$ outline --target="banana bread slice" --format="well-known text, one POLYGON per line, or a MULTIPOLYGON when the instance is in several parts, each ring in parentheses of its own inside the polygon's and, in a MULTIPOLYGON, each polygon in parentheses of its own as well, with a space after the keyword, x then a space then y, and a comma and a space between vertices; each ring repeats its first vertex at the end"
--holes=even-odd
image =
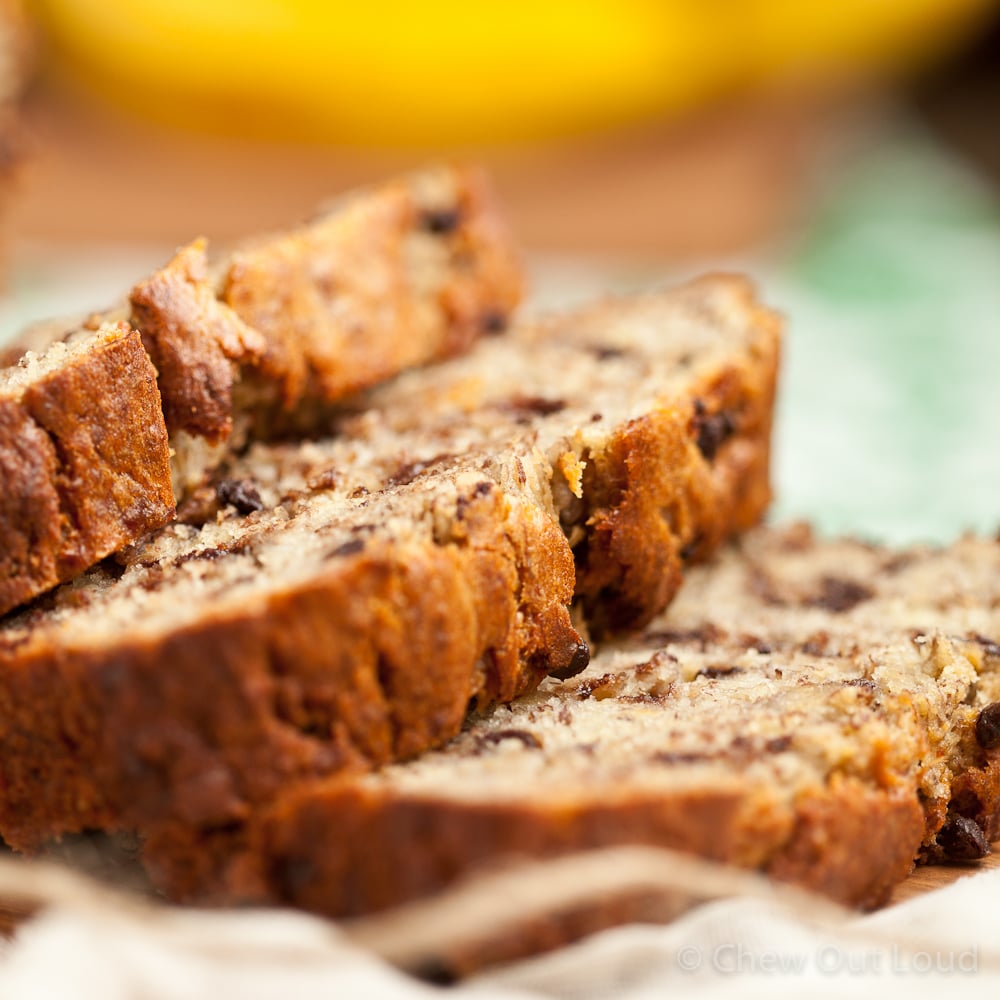
POLYGON ((153 538, 126 567, 106 562, 2 623, 0 630, 0 780, 0 831, 10 846, 25 849, 68 831, 148 827, 169 818, 203 830, 234 824, 290 783, 305 776, 358 770, 439 744, 458 731, 471 699, 508 698, 531 688, 549 671, 566 672, 583 667, 588 651, 569 622, 574 567, 559 527, 528 496, 501 488, 471 462, 444 475, 354 498, 318 485, 306 495, 265 510, 246 481, 229 492, 229 517, 198 529, 175 523, 153 538))
POLYGON ((78 331, 39 355, 29 353, 15 366, 0 370, 0 615, 70 578, 106 556, 165 524, 174 514, 167 438, 154 371, 137 333, 124 324, 78 331))
POLYGON ((163 269, 136 286, 130 294, 132 317, 157 368, 168 429, 215 444, 231 436, 235 419, 240 436, 268 437, 317 428, 332 403, 408 368, 464 351, 481 334, 503 330, 523 291, 519 261, 497 211, 489 183, 480 170, 442 166, 342 198, 310 223, 287 233, 255 239, 210 268, 203 239, 184 248, 163 269))
POLYGON ((972 860, 982 855, 1000 831, 1000 648, 989 637, 1000 630, 1000 544, 966 537, 949 548, 895 551, 850 541, 819 543, 801 526, 785 530, 757 530, 709 565, 693 569, 676 603, 640 635, 604 647, 584 672, 566 681, 546 680, 536 692, 472 720, 453 742, 416 760, 360 777, 299 786, 257 817, 249 828, 195 844, 165 837, 146 843, 145 863, 159 884, 202 898, 289 903, 334 916, 359 915, 431 893, 472 871, 511 857, 547 857, 584 848, 622 844, 655 844, 766 872, 856 906, 879 904, 919 858, 972 860))
POLYGON ((738 276, 712 275, 671 290, 608 301, 534 323, 515 325, 505 337, 481 342, 464 357, 405 375, 352 401, 355 411, 335 426, 351 448, 397 457, 396 480, 446 466, 453 456, 484 445, 502 453, 512 441, 528 441, 548 462, 548 483, 540 502, 557 516, 575 553, 578 597, 594 634, 641 626, 666 605, 678 587, 684 566, 709 554, 724 538, 757 522, 770 500, 770 438, 781 337, 780 318, 760 304, 749 281, 738 276))
POLYGON ((572 541, 590 572, 598 559, 621 560, 606 576, 628 576, 630 562, 657 562, 663 577, 632 611, 646 617, 673 594, 681 564, 759 516, 768 498, 768 435, 779 339, 775 318, 757 305, 746 282, 719 277, 676 290, 607 303, 480 343, 468 354, 354 399, 334 438, 297 444, 261 444, 226 460, 211 485, 193 492, 175 523, 0 626, 0 745, 0 832, 13 847, 31 849, 51 837, 87 828, 135 830, 149 837, 172 825, 198 836, 237 827, 292 781, 376 765, 439 745, 457 733, 470 700, 481 710, 531 689, 547 673, 567 675, 585 666, 587 650, 568 618, 575 580, 572 541), (604 531, 611 543, 587 542, 604 531))
POLYGON ((594 634, 641 626, 664 607, 677 590, 684 566, 706 556, 725 538, 756 523, 769 501, 770 436, 780 344, 779 318, 759 304, 748 280, 733 276, 708 276, 675 289, 602 302, 537 322, 517 324, 503 337, 481 341, 465 355, 412 372, 345 401, 332 427, 335 437, 291 449, 261 443, 223 462, 209 487, 191 492, 181 507, 180 518, 197 523, 217 512, 219 482, 253 481, 268 504, 281 503, 281 494, 325 477, 371 491, 446 470, 475 451, 489 456, 493 475, 501 485, 519 480, 525 464, 541 469, 532 488, 539 506, 557 517, 573 549, 577 567, 577 598, 594 634))

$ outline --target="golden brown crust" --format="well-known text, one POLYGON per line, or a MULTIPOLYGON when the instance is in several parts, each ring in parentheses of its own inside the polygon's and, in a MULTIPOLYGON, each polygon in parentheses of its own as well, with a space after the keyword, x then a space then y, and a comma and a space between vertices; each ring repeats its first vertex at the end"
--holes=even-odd
POLYGON ((680 585, 685 564, 703 560, 733 535, 750 527, 761 518, 770 501, 770 441, 780 349, 780 326, 776 316, 755 304, 750 284, 740 282, 745 309, 753 315, 758 337, 750 357, 722 368, 684 397, 620 427, 601 452, 585 455, 584 494, 588 499, 585 542, 575 550, 578 564, 577 592, 596 634, 643 626, 668 604, 680 585))
POLYGON ((441 797, 410 798, 373 792, 356 783, 334 781, 291 792, 229 842, 195 841, 188 831, 174 831, 174 837, 147 841, 143 859, 155 883, 171 896, 204 900, 281 901, 337 917, 361 915, 435 892, 478 866, 516 857, 539 858, 612 843, 660 843, 695 852, 709 842, 719 860, 734 849, 729 839, 740 802, 734 794, 705 791, 667 801, 618 801, 599 806, 539 803, 538 810, 517 805, 459 805, 441 797), (203 865, 200 880, 180 878, 192 864, 203 865), (705 830, 718 831, 706 842, 705 830), (203 859, 215 853, 209 865, 203 859))
POLYGON ((234 409, 244 411, 259 438, 305 429, 322 422, 330 404, 410 367, 461 352, 481 333, 502 329, 522 294, 521 272, 513 247, 495 209, 487 180, 477 170, 450 168, 398 181, 343 202, 329 213, 284 236, 259 241, 230 257, 217 286, 206 274, 203 242, 195 243, 132 292, 133 317, 158 368, 168 427, 218 442, 231 432, 234 409))
POLYGON ((52 647, 36 636, 0 649, 0 828, 11 847, 29 850, 60 834, 89 828, 155 830, 158 824, 176 822, 198 831, 244 821, 252 809, 299 779, 362 769, 440 744, 457 732, 471 698, 489 699, 531 688, 550 670, 565 669, 581 645, 566 610, 572 591, 572 563, 563 537, 548 519, 532 521, 496 488, 466 498, 461 535, 445 544, 383 542, 332 561, 327 572, 295 586, 272 589, 245 607, 203 617, 196 625, 152 635, 137 632, 108 649, 52 647), (534 587, 511 587, 510 581, 528 577, 527 565, 544 574, 534 587))
POLYGON ((798 819, 794 834, 768 866, 768 873, 783 881, 791 882, 853 906, 873 908, 886 902, 891 892, 911 871, 924 831, 924 812, 916 795, 869 788, 858 782, 845 782, 832 788, 829 794, 804 801, 798 805, 798 819))
MULTIPOLYGON (((328 678, 322 683, 346 701, 328 714, 346 719, 353 745, 362 747, 362 756, 344 768, 350 772, 395 759, 411 757, 457 734, 471 699, 484 706, 528 692, 548 673, 567 669, 584 648, 565 611, 572 592, 573 569, 568 550, 554 523, 532 508, 511 510, 501 531, 487 523, 489 507, 477 512, 467 507, 456 557, 461 568, 461 586, 452 592, 428 591, 426 580, 420 580, 399 607, 406 612, 406 623, 400 628, 399 669, 379 674, 377 685, 355 671, 338 683, 328 678), (457 668, 449 667, 448 645, 464 637, 468 640, 457 668), (378 701, 387 698, 394 704, 390 723, 376 713, 378 701), (409 640, 415 632, 429 636, 423 650, 409 640), (361 680, 362 689, 355 699, 350 692, 361 680), (448 605, 457 598, 472 606, 448 605)), ((225 824, 192 822, 191 818, 162 808, 155 822, 145 824, 143 862, 161 888, 177 899, 202 898, 213 893, 243 900, 263 892, 260 876, 254 869, 257 856, 245 853, 248 814, 234 817, 225 824)), ((300 771, 278 778, 261 796, 262 801, 275 798, 305 774, 300 771)), ((315 711, 319 698, 298 691, 294 703, 309 702, 315 711)), ((317 674, 322 679, 324 654, 319 652, 317 674)), ((347 648, 343 656, 357 660, 358 650, 347 648)), ((317 649, 329 648, 320 637, 317 649)))
POLYGON ((348 204, 286 237, 236 254, 223 281, 222 299, 266 338, 267 350, 260 366, 261 377, 276 384, 283 409, 290 410, 303 398, 330 402, 379 382, 402 369, 463 351, 491 324, 503 324, 521 296, 520 273, 496 215, 484 176, 474 171, 448 170, 448 189, 423 206, 420 191, 402 181, 385 187, 378 196, 348 204))
MULTIPOLYGON (((449 356, 465 351, 481 334, 492 335, 503 331, 524 295, 524 275, 512 237, 506 226, 491 183, 484 171, 471 167, 451 167, 458 223, 448 242, 449 280, 439 289, 438 302, 447 320, 448 335, 443 347, 443 356, 449 356)), ((425 213, 422 225, 426 228, 432 221, 425 213)))
MULTIPOLYGON (((784 867, 780 879, 824 894, 847 905, 870 908, 884 901, 881 887, 911 868, 912 860, 904 856, 902 845, 914 840, 914 801, 880 792, 874 798, 862 790, 860 800, 853 801, 853 790, 845 797, 834 795, 805 804, 796 842, 785 846, 772 861, 776 868, 784 867), (817 869, 803 867, 798 863, 811 855, 801 850, 801 839, 814 839, 817 845, 828 836, 835 837, 834 852, 841 844, 844 852, 835 864, 823 858, 817 869), (847 853, 874 832, 883 850, 876 845, 851 858, 847 853), (865 885, 873 891, 866 899, 865 885), (832 825, 827 820, 840 816, 832 825)), ((483 926, 469 934, 464 926, 450 936, 443 934, 428 945, 418 961, 407 961, 405 967, 419 977, 447 984, 489 967, 558 949, 593 933, 631 923, 669 923, 711 894, 707 886, 700 897, 678 887, 665 891, 623 884, 612 892, 605 886, 570 902, 545 898, 544 890, 523 912, 521 918, 483 926)), ((821 910, 816 900, 810 900, 810 912, 821 910)), ((492 877, 503 879, 503 870, 499 867, 492 877)), ((368 929, 380 919, 377 915, 368 921, 368 929)), ((546 878, 543 870, 535 875, 541 883, 546 878)), ((729 892, 741 891, 734 883, 729 892)), ((420 914, 411 914, 411 919, 420 920, 420 914)), ((291 875, 305 876, 305 869, 291 875)))
MULTIPOLYGON (((915 795, 875 789, 854 781, 835 782, 829 789, 797 803, 793 815, 752 808, 738 792, 705 789, 667 794, 634 793, 606 802, 467 803, 426 795, 392 794, 365 788, 360 782, 331 782, 291 794, 270 810, 243 842, 244 854, 221 858, 230 868, 218 867, 197 890, 204 900, 206 884, 217 893, 216 899, 290 904, 338 918, 366 914, 434 893, 475 871, 517 858, 546 858, 592 848, 627 844, 665 847, 732 864, 763 870, 780 880, 802 885, 851 906, 875 906, 910 869, 923 832, 923 814, 915 795)), ((583 921, 591 929, 612 925, 617 910, 597 911, 583 921)), ((165 845, 150 845, 154 877, 166 874, 154 866, 165 845)), ((185 850, 195 859, 206 845, 188 843, 185 850)), ((549 947, 572 939, 556 934, 549 947)), ((524 954, 539 950, 527 942, 524 954)))
POLYGON ((0 577, 0 612, 6 611, 72 577, 109 554, 166 523, 174 513, 167 439, 154 372, 137 333, 122 323, 115 334, 107 336, 84 356, 78 356, 0 401, 0 577))
POLYGON ((157 370, 166 423, 171 432, 184 431, 215 443, 229 436, 233 422, 233 386, 241 366, 250 364, 265 351, 265 342, 259 333, 248 328, 231 310, 219 302, 208 279, 205 241, 199 240, 181 250, 163 269, 139 284, 131 292, 132 323, 142 332, 143 343, 157 370))

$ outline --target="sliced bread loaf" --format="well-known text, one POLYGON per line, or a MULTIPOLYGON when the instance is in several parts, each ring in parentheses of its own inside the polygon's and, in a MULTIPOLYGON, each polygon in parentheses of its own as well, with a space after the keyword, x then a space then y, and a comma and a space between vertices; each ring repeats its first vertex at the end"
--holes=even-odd
POLYGON ((165 524, 174 514, 167 437, 154 370, 136 332, 123 323, 77 332, 38 355, 28 353, 18 364, 0 371, 0 615, 81 572, 104 557, 165 524))
POLYGON ((642 634, 603 648, 584 672, 568 680, 546 680, 536 692, 469 722, 462 734, 442 749, 365 776, 295 788, 247 828, 193 843, 165 836, 146 843, 146 864, 160 885, 194 896, 289 903, 336 916, 358 915, 431 893, 470 872, 515 857, 547 857, 579 849, 621 844, 659 845, 770 873, 853 905, 878 905, 918 858, 975 860, 1000 831, 1000 650, 989 637, 1000 631, 1000 544, 967 538, 947 549, 888 550, 852 542, 822 543, 799 527, 782 531, 760 530, 707 566, 694 569, 677 602, 642 634))
POLYGON ((482 708, 532 689, 546 672, 566 676, 584 667, 588 654, 568 617, 574 587, 573 542, 587 574, 600 574, 601 586, 584 585, 583 598, 614 601, 615 587, 632 574, 657 581, 647 594, 633 584, 612 623, 648 617, 673 594, 682 564, 759 516, 768 498, 768 435, 778 347, 777 321, 755 303, 746 283, 715 278, 670 292, 607 304, 477 345, 469 354, 356 399, 336 438, 295 445, 259 445, 228 459, 211 488, 195 491, 177 522, 21 614, 0 623, 0 831, 10 845, 29 849, 56 835, 86 828, 138 830, 148 836, 170 824, 199 834, 240 824, 295 780, 364 769, 441 744, 458 731, 470 700, 482 708))

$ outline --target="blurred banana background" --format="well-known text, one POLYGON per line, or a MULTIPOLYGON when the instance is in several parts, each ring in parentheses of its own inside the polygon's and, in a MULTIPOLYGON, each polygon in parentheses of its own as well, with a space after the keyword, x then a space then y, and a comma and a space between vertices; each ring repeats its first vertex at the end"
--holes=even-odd
POLYGON ((23 115, 0 117, 0 195, 0 210, 15 238, 40 241, 177 244, 198 232, 223 241, 300 217, 338 190, 439 158, 476 159, 493 170, 515 227, 528 246, 557 251, 643 254, 681 260, 731 254, 796 231, 832 169, 892 117, 899 92, 955 64, 1000 17, 1000 0, 848 0, 823 4, 770 0, 511 0, 350 3, 316 0, 0 0, 0 76, 23 115), (7 183, 8 165, 21 162, 20 184, 7 183))
POLYGON ((33 7, 50 42, 53 58, 87 87, 131 111, 176 125, 217 132, 383 146, 537 141, 689 112, 724 96, 784 86, 800 90, 879 78, 913 69, 948 50, 981 25, 994 6, 991 0, 840 0, 821 4, 782 0, 711 2, 682 0, 512 0, 345 3, 316 0, 37 0, 33 7))

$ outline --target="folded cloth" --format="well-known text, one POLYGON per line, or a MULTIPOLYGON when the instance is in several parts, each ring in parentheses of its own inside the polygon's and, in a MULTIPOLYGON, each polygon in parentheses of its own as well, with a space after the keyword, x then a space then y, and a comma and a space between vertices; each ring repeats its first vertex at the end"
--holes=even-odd
MULTIPOLYGON (((597 934, 561 951, 478 975, 449 989, 452 1000, 647 998, 668 996, 725 997, 841 996, 849 990, 853 998, 882 997, 888 989, 905 988, 909 998, 982 996, 1000 989, 1000 868, 993 868, 868 916, 850 915, 797 893, 771 892, 761 880, 742 878, 741 894, 700 903, 669 925, 630 925, 597 934)), ((10 861, 0 864, 0 895, 26 908, 45 906, 0 952, 0 996, 22 1000, 59 997, 161 1000, 295 996, 303 1000, 340 995, 412 1000, 439 995, 439 989, 405 975, 359 944, 357 928, 336 926, 312 917, 279 911, 210 912, 161 908, 119 895, 63 870, 10 861)), ((711 896, 723 886, 713 875, 704 895, 711 896)))

